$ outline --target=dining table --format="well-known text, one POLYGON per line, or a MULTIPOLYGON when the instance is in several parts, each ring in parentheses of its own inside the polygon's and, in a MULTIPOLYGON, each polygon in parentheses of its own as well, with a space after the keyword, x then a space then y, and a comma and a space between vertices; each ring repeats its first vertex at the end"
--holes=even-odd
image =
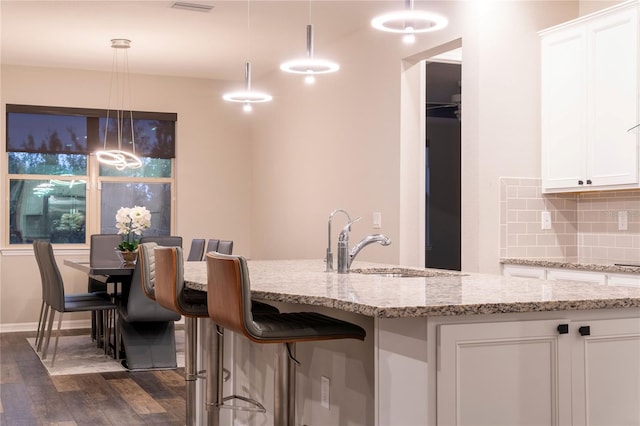
POLYGON ((83 272, 89 276, 102 281, 108 277, 117 278, 116 282, 128 281, 133 274, 135 267, 135 263, 127 264, 129 263, 124 264, 119 261, 105 260, 92 263, 87 259, 80 259, 68 258, 64 260, 64 265, 83 272))

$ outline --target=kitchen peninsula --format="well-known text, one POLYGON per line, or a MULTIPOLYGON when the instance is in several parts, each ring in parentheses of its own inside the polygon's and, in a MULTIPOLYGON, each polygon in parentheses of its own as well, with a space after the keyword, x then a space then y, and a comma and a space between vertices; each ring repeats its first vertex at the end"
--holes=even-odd
MULTIPOLYGON (((298 346, 302 367, 298 369, 298 424, 418 425, 467 424, 471 422, 486 424, 584 424, 601 418, 613 424, 639 424, 640 418, 637 402, 640 396, 640 288, 595 285, 581 282, 528 279, 469 273, 403 268, 358 262, 350 274, 326 273, 322 260, 254 261, 248 262, 253 297, 279 303, 282 310, 317 310, 355 322, 367 329, 367 341, 309 349, 313 344, 298 346), (322 410, 316 384, 327 371, 334 371, 330 410, 322 410), (343 364, 345 378, 336 373, 334 363, 343 364), (352 379, 355 373, 365 375, 360 379, 352 379)), ((206 266, 204 262, 186 262, 185 277, 188 287, 206 291, 206 266)), ((264 359, 234 365, 233 375, 254 378, 246 369, 265 370, 264 359)), ((267 385, 255 389, 251 383, 235 383, 235 390, 248 389, 264 400, 270 392, 267 385)))

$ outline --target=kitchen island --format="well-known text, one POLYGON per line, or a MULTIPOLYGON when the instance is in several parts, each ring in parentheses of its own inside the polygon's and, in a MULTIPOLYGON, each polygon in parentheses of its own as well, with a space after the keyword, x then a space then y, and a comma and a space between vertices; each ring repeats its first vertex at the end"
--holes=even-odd
MULTIPOLYGON (((350 341, 300 344, 297 351, 303 367, 298 368, 297 424, 412 425, 465 424, 587 424, 587 420, 607 418, 610 424, 638 424, 640 420, 640 309, 640 289, 575 282, 552 281, 419 269, 355 262, 354 267, 370 273, 326 273, 322 260, 248 261, 253 297, 276 303, 283 311, 315 310, 360 324, 368 331, 365 342, 350 341), (321 376, 330 379, 331 396, 327 402, 321 395, 321 376)), ((241 339, 234 339, 233 352, 241 357, 233 368, 235 392, 245 391, 270 408, 272 355, 241 339)), ((206 264, 186 262, 185 279, 189 287, 206 291, 206 264)), ((270 424, 270 413, 236 418, 237 424, 270 424)))

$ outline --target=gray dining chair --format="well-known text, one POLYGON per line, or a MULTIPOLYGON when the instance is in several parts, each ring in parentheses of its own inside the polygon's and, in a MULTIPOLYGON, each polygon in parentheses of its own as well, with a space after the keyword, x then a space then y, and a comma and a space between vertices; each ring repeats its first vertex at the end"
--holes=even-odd
POLYGON ((233 241, 231 240, 220 240, 216 252, 223 254, 229 254, 229 255, 233 253, 233 241))
MULTIPOLYGON (((209 252, 216 251, 218 250, 218 246, 220 241, 219 239, 209 239, 207 245, 205 252, 205 254, 209 252)), ((203 254, 203 260, 205 259, 203 254)))
POLYGON ((192 239, 190 250, 188 256, 186 260, 189 261, 200 261, 203 259, 205 248, 205 239, 192 239))
POLYGON ((153 250, 145 249, 149 243, 166 246, 181 246, 182 238, 178 236, 154 236, 141 238, 140 245, 146 246, 138 252, 138 259, 133 272, 130 285, 123 287, 121 302, 118 307, 119 319, 118 323, 124 350, 126 367, 131 370, 139 370, 159 368, 177 368, 175 334, 175 322, 181 319, 180 315, 161 306, 154 300, 146 295, 143 280, 151 279, 150 271, 154 268, 155 261, 153 250))
MULTIPOLYGON (((43 313, 43 332, 38 345, 38 350, 46 333, 46 338, 41 354, 42 361, 46 359, 56 311, 59 313, 57 331, 51 363, 52 367, 55 362, 63 314, 67 312, 100 312, 103 316, 103 324, 110 323, 104 318, 104 314, 115 311, 116 306, 112 301, 102 296, 91 293, 86 293, 65 295, 64 283, 55 259, 51 242, 44 240, 35 240, 33 244, 35 257, 41 274, 43 293, 43 301, 46 308, 43 313), (45 332, 44 326, 48 318, 48 324, 45 332)), ((106 350, 109 331, 106 329, 104 336, 106 350)))
MULTIPOLYGON (((98 262, 118 262, 119 259, 116 253, 115 249, 122 241, 122 236, 118 234, 92 234, 90 237, 90 264, 94 265, 98 262)), ((89 275, 87 288, 88 292, 101 292, 106 294, 108 290, 108 284, 111 283, 115 284, 119 283, 120 278, 113 277, 89 275)), ((92 311, 92 337, 97 338, 101 331, 100 318, 92 311)), ((110 296, 113 298, 118 297, 115 293, 110 296)))

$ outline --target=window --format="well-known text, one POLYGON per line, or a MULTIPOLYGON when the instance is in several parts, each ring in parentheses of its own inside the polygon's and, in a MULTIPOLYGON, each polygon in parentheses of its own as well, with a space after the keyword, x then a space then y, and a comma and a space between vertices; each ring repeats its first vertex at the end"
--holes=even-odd
POLYGON ((120 171, 98 163, 91 153, 102 147, 113 148, 115 143, 104 139, 106 111, 101 110, 15 105, 7 105, 7 143, 9 203, 8 209, 9 245, 31 244, 34 239, 49 239, 52 243, 69 244, 86 244, 91 233, 115 233, 115 214, 120 207, 139 205, 147 207, 152 213, 152 227, 144 235, 171 235, 174 183, 175 131, 176 114, 134 112, 135 145, 137 155, 142 158, 143 166, 138 169, 120 171))

